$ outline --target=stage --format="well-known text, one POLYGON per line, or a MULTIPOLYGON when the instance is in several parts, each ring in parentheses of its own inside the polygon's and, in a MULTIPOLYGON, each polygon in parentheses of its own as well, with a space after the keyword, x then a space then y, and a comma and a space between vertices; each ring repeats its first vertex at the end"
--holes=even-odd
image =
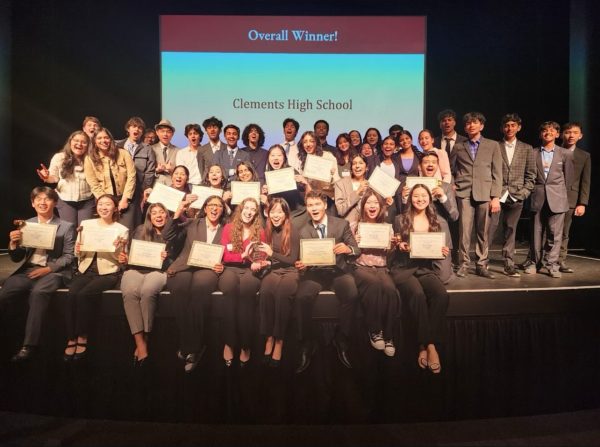
MULTIPOLYGON (((261 365, 262 340, 257 336, 250 365, 242 370, 236 362, 230 369, 224 366, 214 335, 219 315, 212 319, 207 350, 195 371, 187 376, 176 356, 177 332, 168 293, 161 296, 154 332, 150 340, 151 362, 143 369, 132 367, 133 344, 118 291, 104 293, 95 333, 90 335, 90 357, 82 363, 66 365, 61 359, 65 340, 61 306, 64 302, 64 292, 60 292, 52 303, 43 343, 37 357, 27 364, 14 365, 7 360, 19 347, 24 325, 24 309, 9 316, 0 347, 0 410, 61 417, 205 424, 390 424, 525 416, 600 408, 598 343, 600 327, 597 322, 600 308, 600 261, 582 251, 571 251, 567 262, 576 272, 556 279, 540 274, 509 278, 501 274, 500 252, 492 251, 490 269, 497 273, 495 281, 473 276, 451 281, 446 344, 442 351, 442 374, 435 376, 418 368, 414 329, 406 308, 401 318, 402 330, 396 334, 397 356, 389 358, 371 348, 359 315, 350 351, 353 369, 345 369, 338 360, 330 338, 337 311, 337 299, 331 294, 322 294, 315 308, 314 323, 320 327, 321 341, 310 368, 301 375, 294 374, 298 348, 291 331, 285 346, 281 367, 276 369, 261 365)), ((0 270, 6 276, 7 256, 1 255, 0 270)), ((527 252, 521 247, 515 260, 521 263, 527 252)))

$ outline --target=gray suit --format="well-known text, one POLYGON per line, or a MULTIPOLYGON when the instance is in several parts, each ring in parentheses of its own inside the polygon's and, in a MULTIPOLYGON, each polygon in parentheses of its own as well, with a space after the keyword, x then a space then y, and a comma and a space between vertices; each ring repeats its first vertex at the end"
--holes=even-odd
POLYGON ((559 270, 559 259, 565 213, 569 210, 567 192, 573 178, 573 159, 569 150, 555 145, 553 158, 547 176, 545 175, 542 157, 542 150, 538 148, 535 155, 537 168, 537 173, 533 191, 531 197, 531 209, 534 221, 533 250, 535 257, 535 262, 538 268, 543 265, 553 271, 559 270), (546 243, 542 244, 544 229, 546 233, 546 243))
MULTIPOLYGON (((514 154, 510 163, 507 155, 505 142, 501 142, 502 166, 502 189, 501 198, 508 191, 508 196, 501 206, 503 229, 503 256, 506 266, 514 266, 514 258, 516 230, 525 199, 530 196, 536 178, 537 170, 533 148, 529 145, 517 140, 515 144, 514 154)), ((500 219, 500 213, 494 213, 491 217, 488 239, 491 246, 500 219)))
POLYGON ((213 153, 212 148, 210 142, 198 148, 197 157, 199 170, 203 178, 211 165, 215 164, 214 157, 219 151, 226 149, 227 145, 220 141, 220 148, 214 155, 213 153))
MULTIPOLYGON (((33 266, 29 262, 36 249, 19 247, 14 250, 8 250, 11 260, 19 264, 18 268, 5 282, 0 292, 0 310, 9 304, 9 300, 24 295, 26 291, 29 295, 29 310, 26 323, 24 345, 37 346, 40 338, 43 321, 50 299, 56 290, 62 286, 65 280, 70 278, 75 240, 74 228, 72 223, 60 220, 54 216, 51 224, 58 225, 53 249, 47 251, 47 266, 51 268, 51 272, 42 277, 35 279, 30 279, 27 274, 40 266, 33 266)), ((28 222, 38 222, 37 216, 28 220, 28 222)))
POLYGON ((235 180, 235 173, 231 173, 236 171, 235 170, 239 163, 244 162, 252 163, 249 154, 241 149, 237 148, 233 160, 230 160, 229 155, 229 149, 227 146, 224 150, 222 149, 218 151, 214 155, 213 164, 219 164, 223 170, 229 182, 235 180))
POLYGON ((575 208, 579 205, 587 206, 589 201, 590 188, 591 184, 591 158, 589 153, 577 147, 572 152, 574 173, 573 176, 573 181, 567 191, 569 205, 569 209, 565 214, 560 255, 560 262, 564 264, 567 254, 570 229, 575 208))
MULTIPOLYGON (((170 163, 174 168, 176 165, 176 156, 179 149, 178 147, 170 143, 167 147, 167 157, 165 158, 164 154, 163 145, 159 142, 152 146, 154 153, 157 165, 160 163, 170 163)), ((161 174, 156 174, 156 182, 161 183, 165 185, 170 186, 172 182, 170 174, 159 173, 161 174)))
POLYGON ((460 214, 459 229, 459 253, 461 266, 467 267, 470 262, 469 251, 474 220, 477 234, 476 252, 478 268, 487 268, 488 260, 489 201, 493 198, 499 198, 502 191, 502 158, 500 146, 497 142, 482 137, 474 159, 470 150, 469 142, 456 142, 450 157, 450 165, 455 180, 457 200, 460 214))

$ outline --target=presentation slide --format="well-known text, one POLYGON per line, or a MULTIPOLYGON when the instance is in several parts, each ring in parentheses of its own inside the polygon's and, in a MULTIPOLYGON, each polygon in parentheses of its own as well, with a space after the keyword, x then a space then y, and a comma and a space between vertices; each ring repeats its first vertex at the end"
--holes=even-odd
POLYGON ((424 16, 404 17, 344 17, 226 16, 181 16, 169 15, 160 17, 160 35, 162 94, 162 117, 171 120, 177 130, 173 142, 180 147, 188 145, 183 133, 186 123, 201 123, 205 118, 215 115, 225 124, 236 124, 242 131, 247 124, 258 123, 266 133, 265 148, 283 141, 282 121, 289 116, 300 123, 299 135, 306 130, 312 130, 315 120, 324 119, 330 124, 328 143, 334 145, 337 134, 355 129, 363 135, 368 127, 377 127, 385 138, 391 124, 400 124, 415 135, 424 125, 425 40, 426 21, 424 16))

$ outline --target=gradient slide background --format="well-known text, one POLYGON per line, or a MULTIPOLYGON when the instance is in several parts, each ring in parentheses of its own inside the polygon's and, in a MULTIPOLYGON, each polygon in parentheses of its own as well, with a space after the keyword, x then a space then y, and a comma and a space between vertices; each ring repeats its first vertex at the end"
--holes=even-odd
POLYGON ((311 129, 317 119, 325 119, 330 123, 329 144, 335 144, 335 137, 342 132, 357 129, 363 134, 368 127, 377 127, 385 137, 390 124, 399 123, 415 134, 423 127, 425 49, 423 17, 369 18, 347 17, 331 17, 311 18, 196 16, 162 16, 161 22, 162 116, 171 120, 177 129, 174 139, 175 144, 182 147, 188 144, 182 132, 185 125, 193 122, 201 124, 204 119, 212 115, 216 116, 226 124, 233 123, 243 129, 248 123, 258 123, 266 132, 265 148, 282 141, 282 121, 290 116, 301 123, 300 133, 311 129), (327 33, 336 31, 338 42, 296 42, 290 30, 287 42, 250 40, 249 30, 280 33, 283 28, 327 33), (338 110, 319 109, 319 100, 325 104, 329 102, 345 104, 346 109, 338 110), (220 32, 224 23, 231 25, 232 20, 237 20, 236 33, 220 32), (398 39, 406 34, 408 23, 414 27, 410 39, 398 39), (267 102, 271 104, 253 105, 242 102, 267 102), (371 30, 380 29, 376 40, 371 30), (206 26, 207 20, 211 21, 211 30, 206 26), (395 33, 399 26, 405 33, 395 33))

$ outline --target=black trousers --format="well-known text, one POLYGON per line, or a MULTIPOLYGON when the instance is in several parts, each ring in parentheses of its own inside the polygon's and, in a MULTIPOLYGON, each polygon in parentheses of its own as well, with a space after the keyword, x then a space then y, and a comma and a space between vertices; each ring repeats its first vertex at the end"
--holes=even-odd
POLYGON ((392 271, 392 277, 400 294, 401 299, 406 301, 411 312, 416 321, 418 343, 425 346, 429 344, 439 344, 445 342, 446 324, 446 316, 449 300, 449 296, 445 287, 437 275, 425 269, 419 269, 412 275, 406 276, 402 270, 392 271))
POLYGON ((66 317, 67 336, 70 340, 78 337, 78 336, 88 336, 94 310, 94 302, 99 299, 103 291, 113 289, 117 284, 120 276, 120 272, 102 275, 100 275, 95 271, 89 270, 82 274, 76 274, 70 284, 68 298, 67 296, 66 317))
POLYGON ((358 292, 354 278, 351 273, 346 273, 340 270, 322 269, 315 269, 306 272, 299 282, 298 289, 296 294, 299 332, 298 337, 301 340, 306 340, 314 338, 311 329, 312 313, 312 309, 314 302, 318 295, 322 290, 333 290, 340 303, 339 314, 339 329, 342 334, 347 337, 350 335, 355 305, 358 296, 358 292))
MULTIPOLYGON (((176 308, 176 317, 179 333, 180 350, 184 355, 199 352, 204 344, 204 336, 205 320, 210 311, 213 297, 212 293, 216 290, 219 277, 214 271, 207 269, 190 270, 177 272, 174 276, 167 278, 167 287, 170 292, 176 308)), ((225 343, 232 343, 236 337, 234 333, 229 340, 225 336, 225 343)))
POLYGON ((224 271, 219 278, 218 286, 223 294, 223 299, 234 304, 224 316, 225 332, 233 332, 232 328, 237 329, 237 334, 240 348, 247 349, 251 347, 255 330, 255 310, 257 297, 256 295, 260 286, 260 281, 252 272, 249 268, 230 266, 226 266, 224 271))
POLYGON ((262 279, 259 295, 259 324, 260 334, 266 336, 272 336, 278 339, 283 339, 285 335, 291 314, 293 302, 298 287, 299 275, 297 270, 292 268, 281 268, 270 272, 262 279))
POLYGON ((357 266, 354 272, 355 279, 364 312, 366 325, 369 332, 376 333, 383 331, 384 339, 389 340, 393 338, 394 321, 399 314, 399 301, 397 289, 387 269, 383 267, 373 267, 357 266))

